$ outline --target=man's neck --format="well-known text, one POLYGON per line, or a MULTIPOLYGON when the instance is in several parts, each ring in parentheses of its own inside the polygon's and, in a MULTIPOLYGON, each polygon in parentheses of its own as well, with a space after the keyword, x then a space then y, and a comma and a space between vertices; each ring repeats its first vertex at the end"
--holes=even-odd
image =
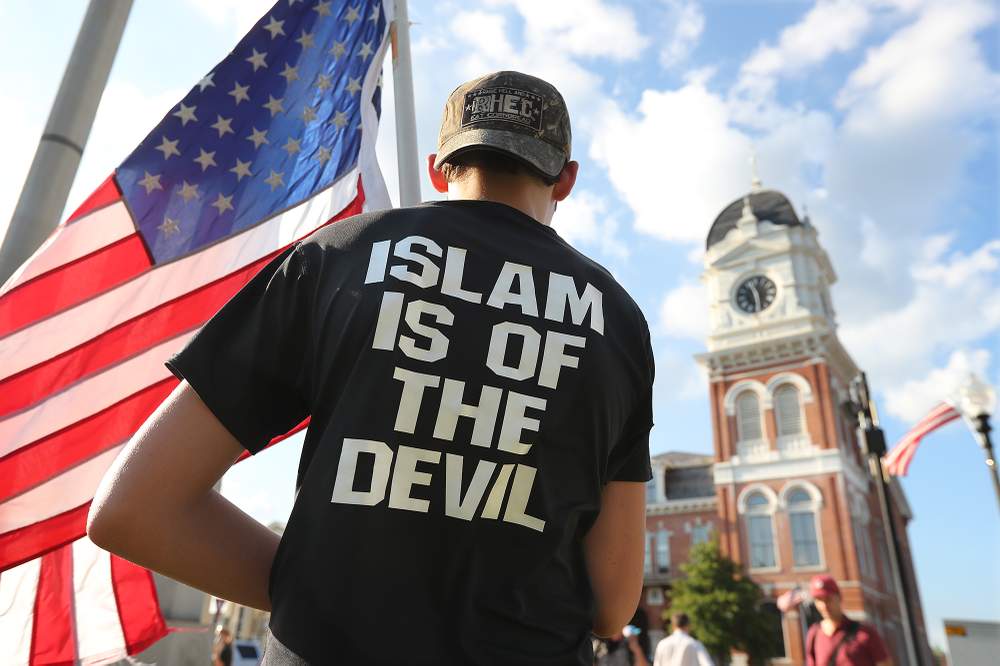
POLYGON ((845 615, 841 614, 837 616, 831 616, 822 620, 821 625, 824 631, 827 635, 831 635, 836 632, 838 628, 842 625, 845 619, 845 615))
POLYGON ((486 179, 477 171, 467 174, 461 181, 449 183, 448 190, 448 200, 473 200, 492 201, 513 207, 544 225, 549 225, 551 221, 551 201, 545 188, 525 184, 524 177, 495 174, 486 179))

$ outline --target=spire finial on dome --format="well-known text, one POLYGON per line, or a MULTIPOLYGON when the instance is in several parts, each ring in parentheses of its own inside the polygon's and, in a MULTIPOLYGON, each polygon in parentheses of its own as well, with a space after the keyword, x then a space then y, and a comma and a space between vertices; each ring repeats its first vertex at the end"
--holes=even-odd
POLYGON ((751 221, 756 222, 757 220, 756 216, 755 216, 750 203, 750 198, 748 194, 743 199, 742 213, 740 221, 751 221))
POLYGON ((762 184, 759 176, 756 150, 752 150, 751 158, 750 159, 752 176, 751 185, 751 192, 756 192, 762 190, 762 184))

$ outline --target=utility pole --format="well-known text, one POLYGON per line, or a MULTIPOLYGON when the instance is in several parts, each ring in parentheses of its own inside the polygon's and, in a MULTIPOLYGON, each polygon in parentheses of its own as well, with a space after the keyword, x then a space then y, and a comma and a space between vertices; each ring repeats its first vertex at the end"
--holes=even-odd
POLYGON ((0 250, 0 284, 4 283, 38 248, 58 225, 104 90, 132 4, 132 0, 91 0, 85 15, 27 177, 0 250))
POLYGON ((877 410, 871 399, 866 374, 862 372, 852 383, 851 390, 852 407, 856 411, 863 440, 863 448, 869 467, 869 471, 875 483, 880 506, 884 531, 890 546, 888 550, 894 586, 896 590, 904 634, 904 641, 907 649, 908 663, 914 666, 924 666, 917 646, 914 617, 911 606, 909 589, 901 571, 902 553, 894 519, 893 505, 888 495, 889 489, 881 458, 886 454, 886 443, 884 433, 879 425, 877 410))

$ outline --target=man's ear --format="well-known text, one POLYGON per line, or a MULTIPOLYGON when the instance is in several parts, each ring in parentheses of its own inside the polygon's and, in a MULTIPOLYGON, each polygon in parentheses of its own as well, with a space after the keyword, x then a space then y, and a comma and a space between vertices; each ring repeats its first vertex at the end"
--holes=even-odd
POLYGON ((428 157, 428 172, 432 185, 438 193, 448 193, 448 183, 443 173, 434 167, 437 155, 432 153, 428 157))
POLYGON ((559 176, 554 186, 552 196, 554 201, 558 202, 563 200, 568 197, 575 184, 580 164, 576 161, 569 161, 564 167, 559 176))

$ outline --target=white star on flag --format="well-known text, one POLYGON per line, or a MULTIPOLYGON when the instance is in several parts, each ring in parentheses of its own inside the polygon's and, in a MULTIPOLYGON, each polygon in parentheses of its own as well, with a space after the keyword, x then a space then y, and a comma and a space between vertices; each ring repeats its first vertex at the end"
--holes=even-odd
POLYGON ((283 28, 284 21, 278 21, 273 17, 269 17, 269 21, 267 25, 263 26, 263 29, 269 32, 272 40, 279 35, 285 35, 283 28))
POLYGON ((259 148, 263 144, 268 144, 269 142, 266 136, 268 130, 259 130, 253 127, 251 135, 246 139, 254 143, 255 148, 259 148))
POLYGON ((235 104, 238 105, 242 101, 249 100, 248 90, 250 85, 242 86, 238 82, 234 82, 234 88, 228 94, 234 97, 235 104))
POLYGON ((216 151, 209 152, 199 147, 199 156, 193 160, 200 165, 203 172, 211 166, 217 166, 214 157, 216 151))
POLYGON ((249 169, 251 161, 243 162, 238 158, 236 158, 236 165, 228 170, 236 175, 238 183, 244 177, 253 175, 249 169))
POLYGON ((148 194, 155 190, 163 190, 162 186, 160 183, 160 175, 156 175, 150 174, 147 170, 144 173, 144 178, 138 181, 145 189, 147 194, 148 194))
POLYGON ((218 214, 221 215, 227 210, 233 210, 232 202, 232 195, 227 197, 219 193, 216 201, 212 202, 210 205, 214 207, 218 210, 218 214))
POLYGON ((179 140, 170 140, 165 136, 163 136, 161 144, 155 148, 163 153, 165 161, 172 155, 180 155, 180 151, 176 148, 179 140))
POLYGON ((272 117, 285 110, 282 104, 283 100, 282 98, 276 98, 270 95, 269 96, 269 101, 262 106, 270 111, 272 117))
POLYGON ((227 133, 234 133, 231 127, 232 118, 225 118, 220 115, 217 115, 217 121, 209 127, 217 130, 219 134, 219 138, 221 138, 227 133))
POLYGON ((198 188, 196 184, 190 184, 186 181, 182 181, 182 187, 179 189, 178 193, 186 203, 193 199, 199 198, 198 188))
POLYGON ((196 121, 197 119, 195 114, 196 106, 186 106, 182 101, 179 105, 180 109, 172 114, 181 120, 182 126, 186 126, 189 121, 196 121))
POLYGON ((206 88, 216 85, 213 83, 214 72, 210 72, 201 79, 198 84, 200 92, 204 92, 206 88))
POLYGON ((283 172, 278 172, 271 170, 270 176, 264 180, 267 184, 271 186, 272 191, 278 187, 284 185, 283 176, 283 172))
POLYGON ((262 67, 266 68, 267 66, 265 58, 267 54, 266 52, 260 53, 254 47, 252 50, 252 55, 244 59, 248 62, 252 64, 254 73, 255 72, 262 67))

